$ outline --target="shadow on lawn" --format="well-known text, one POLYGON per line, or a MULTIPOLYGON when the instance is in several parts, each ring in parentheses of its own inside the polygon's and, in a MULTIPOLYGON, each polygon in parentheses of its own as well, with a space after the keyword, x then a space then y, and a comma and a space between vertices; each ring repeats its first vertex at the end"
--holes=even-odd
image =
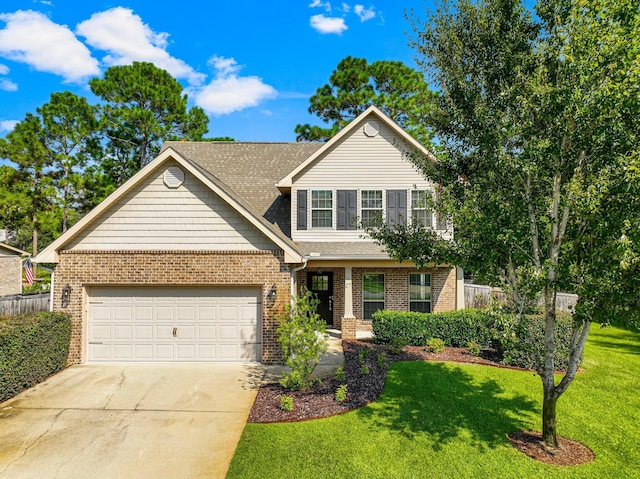
POLYGON ((616 336, 612 338, 607 327, 603 327, 599 330, 592 331, 589 336, 589 340, 595 347, 607 348, 619 353, 630 353, 636 355, 640 355, 640 335, 636 332, 619 329, 616 332, 616 336))
POLYGON ((433 362, 403 362, 395 365, 389 372, 384 392, 377 402, 359 410, 358 414, 380 427, 394 430, 412 439, 416 436, 427 434, 426 439, 432 441, 433 450, 439 450, 443 444, 456 438, 466 436, 465 440, 481 450, 507 443, 507 434, 517 430, 530 428, 531 420, 539 414, 539 404, 524 396, 509 394, 494 380, 486 380, 479 382, 459 367, 433 362))

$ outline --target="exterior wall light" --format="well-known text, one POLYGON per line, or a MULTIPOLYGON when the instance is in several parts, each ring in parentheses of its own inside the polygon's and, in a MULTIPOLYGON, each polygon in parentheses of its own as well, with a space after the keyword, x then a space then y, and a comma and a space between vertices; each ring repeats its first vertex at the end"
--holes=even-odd
POLYGON ((72 290, 69 284, 67 284, 67 285, 63 287, 61 297, 61 304, 63 308, 67 307, 70 301, 71 292, 72 290))

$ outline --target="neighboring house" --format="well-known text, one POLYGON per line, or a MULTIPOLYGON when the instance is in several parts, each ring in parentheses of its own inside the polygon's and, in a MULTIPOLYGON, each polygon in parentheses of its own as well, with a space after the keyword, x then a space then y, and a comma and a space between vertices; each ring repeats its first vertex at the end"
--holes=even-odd
POLYGON ((0 242, 0 296, 22 294, 22 256, 29 256, 29 253, 0 242))
POLYGON ((320 298, 319 312, 329 325, 341 330, 343 338, 354 338, 357 330, 370 330, 372 313, 380 308, 423 311, 442 311, 464 307, 462 270, 444 264, 418 272, 411 264, 395 262, 357 228, 355 219, 381 216, 388 221, 421 221, 428 227, 438 227, 437 219, 420 200, 435 190, 406 157, 408 151, 433 159, 432 155, 378 109, 372 106, 327 143, 166 142, 160 155, 36 257, 36 262, 55 263, 54 309, 67 311, 74 316, 70 363, 112 361, 258 361, 275 364, 281 361, 277 340, 277 319, 294 293, 305 286, 320 298))

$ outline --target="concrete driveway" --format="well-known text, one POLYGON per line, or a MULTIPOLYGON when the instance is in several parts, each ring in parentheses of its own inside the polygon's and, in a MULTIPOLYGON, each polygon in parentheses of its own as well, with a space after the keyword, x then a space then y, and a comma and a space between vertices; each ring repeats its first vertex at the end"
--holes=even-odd
POLYGON ((92 478, 221 478, 225 476, 265 370, 259 365, 209 364, 156 364, 152 365, 84 365, 68 368, 39 385, 0 405, 0 477, 19 479, 28 478, 92 478))

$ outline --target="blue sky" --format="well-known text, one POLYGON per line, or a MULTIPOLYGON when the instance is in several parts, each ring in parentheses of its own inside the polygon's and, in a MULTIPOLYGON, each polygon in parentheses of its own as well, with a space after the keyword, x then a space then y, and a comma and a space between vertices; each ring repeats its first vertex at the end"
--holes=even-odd
POLYGON ((274 2, 258 1, 154 1, 2 0, 0 7, 0 136, 4 135, 29 112, 48 101, 51 93, 68 90, 96 102, 88 88, 88 80, 102 74, 109 66, 147 60, 169 71, 183 85, 192 105, 202 106, 210 118, 208 136, 230 136, 239 141, 295 141, 294 126, 299 123, 318 123, 318 119, 307 112, 309 96, 327 80, 340 60, 349 55, 374 60, 399 60, 415 68, 413 52, 408 46, 409 23, 404 18, 405 8, 424 14, 424 0, 361 2, 357 1, 337 2, 310 0, 274 2))

